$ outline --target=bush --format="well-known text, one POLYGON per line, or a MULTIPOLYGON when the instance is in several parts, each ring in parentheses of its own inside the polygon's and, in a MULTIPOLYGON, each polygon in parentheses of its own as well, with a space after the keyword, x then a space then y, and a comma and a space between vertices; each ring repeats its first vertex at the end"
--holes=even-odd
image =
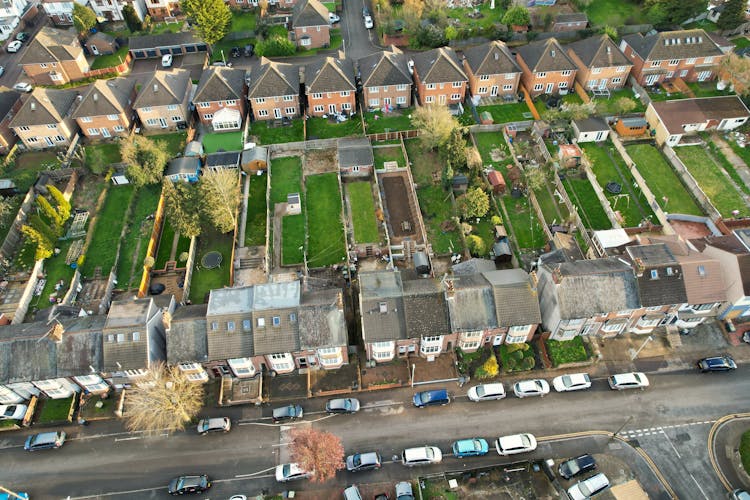
POLYGON ((293 42, 279 35, 274 34, 268 39, 258 43, 255 48, 255 54, 259 57, 263 56, 267 57, 282 56, 287 56, 294 55, 296 51, 296 48, 293 42))
POLYGON ((522 360, 524 361, 521 364, 521 369, 526 370, 530 370, 534 368, 536 363, 534 357, 528 357, 522 360))
POLYGON ((433 24, 425 26, 421 26, 417 31, 415 38, 418 47, 435 48, 447 45, 447 42, 444 30, 433 24))
POLYGON ((741 438, 739 449, 740 457, 744 468, 746 472, 750 474, 750 429, 749 431, 744 432, 741 438))
POLYGON ((511 354, 514 359, 521 360, 524 358, 524 350, 519 349, 511 353, 511 354))
POLYGON ((572 339, 565 341, 547 340, 547 352, 554 366, 558 366, 562 364, 587 361, 589 356, 582 338, 583 337, 577 336, 572 339))
POLYGON ((507 371, 513 371, 515 368, 517 364, 515 359, 511 358, 509 358, 505 363, 505 367, 507 371))
POLYGON ((499 365, 497 361, 496 357, 493 352, 481 367, 479 367, 475 372, 475 377, 481 380, 495 377, 499 372, 499 365))
POLYGON ((521 349, 522 349, 522 344, 515 343, 513 344, 506 344, 506 352, 509 354, 513 353, 521 349))

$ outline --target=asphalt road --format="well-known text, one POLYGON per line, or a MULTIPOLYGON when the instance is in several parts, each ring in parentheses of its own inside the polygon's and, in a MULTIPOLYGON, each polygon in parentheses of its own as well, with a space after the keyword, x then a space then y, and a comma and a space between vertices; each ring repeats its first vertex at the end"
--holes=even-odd
MULTIPOLYGON (((304 422, 293 425, 313 425, 333 432, 343 439, 347 453, 378 450, 387 462, 407 447, 423 444, 439 445, 446 453, 454 439, 478 436, 490 439, 501 435, 527 431, 541 437, 592 430, 615 431, 622 427, 620 436, 635 439, 652 457, 681 498, 723 498, 724 490, 708 466, 705 436, 711 421, 726 414, 750 408, 749 367, 743 366, 733 373, 703 375, 692 372, 651 375, 651 386, 646 390, 615 392, 608 389, 603 379, 596 380, 590 391, 519 400, 511 396, 498 402, 471 403, 464 396, 466 388, 449 387, 457 397, 452 405, 419 410, 410 406, 411 389, 361 394, 363 409, 358 415, 327 416, 323 411, 324 399, 303 402, 307 413, 304 422), (698 432, 693 439, 678 438, 682 428, 698 432), (649 428, 658 432, 637 437, 649 428)), ((191 430, 171 436, 146 437, 123 431, 119 422, 95 423, 87 427, 70 427, 70 440, 58 451, 23 452, 24 433, 5 433, 0 436, 1 485, 31 491, 36 498, 166 498, 165 486, 176 474, 207 473, 214 479, 212 499, 236 493, 256 494, 265 488, 275 492, 281 489, 273 480, 273 467, 289 457, 285 443, 288 427, 270 423, 271 407, 243 407, 212 410, 213 415, 230 415, 236 423, 230 434, 200 437, 191 430)), ((457 459, 446 458, 440 466, 411 470, 390 462, 382 470, 354 475, 341 472, 336 483, 404 480, 418 473, 456 467, 457 459)), ((559 458, 588 450, 584 440, 578 448, 567 443, 563 449, 541 444, 536 453, 522 458, 559 458)), ((475 463, 509 463, 492 453, 475 463)), ((293 485, 296 489, 322 488, 304 481, 293 485)))

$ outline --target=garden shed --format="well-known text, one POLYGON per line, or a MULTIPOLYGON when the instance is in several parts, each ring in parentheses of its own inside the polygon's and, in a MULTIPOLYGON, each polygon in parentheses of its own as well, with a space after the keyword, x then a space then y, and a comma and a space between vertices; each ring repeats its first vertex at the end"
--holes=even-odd
POLYGON ((452 189, 455 194, 461 194, 466 192, 468 187, 468 183, 469 183, 468 179, 465 175, 461 174, 455 174, 452 180, 452 189))
POLYGON ((240 153, 238 152, 217 152, 206 155, 205 162, 205 168, 209 170, 230 169, 234 169, 238 168, 240 153))
POLYGON ((256 173, 267 169, 268 150, 264 147, 257 146, 252 148, 242 151, 240 164, 243 171, 249 173, 256 173))
POLYGON ((558 157, 559 157, 561 166, 565 168, 574 168, 579 166, 581 161, 582 153, 579 147, 573 144, 563 144, 559 146, 558 157))
POLYGON ((504 194, 506 190, 506 183, 504 178, 501 172, 495 170, 491 170, 488 175, 488 180, 492 188, 494 193, 499 194, 504 194))
POLYGON ((201 164, 200 158, 193 156, 183 156, 172 159, 169 163, 164 176, 175 182, 183 181, 190 182, 197 182, 200 174, 201 164))
POLYGON ((509 242, 507 238, 502 238, 494 243, 492 249, 492 253, 495 263, 498 264, 510 262, 512 259, 512 251, 509 242))
POLYGON ((200 141, 190 141, 186 146, 184 152, 184 156, 203 156, 204 152, 203 146, 200 141))
POLYGON ((630 117, 626 118, 620 118, 615 125, 615 129, 620 136, 638 136, 646 134, 648 130, 648 122, 642 117, 630 117))
POLYGON ((337 157, 338 167, 341 175, 352 176, 367 176, 371 174, 374 163, 374 156, 372 146, 368 138, 344 138, 337 141, 337 157))
POLYGON ((301 213, 301 198, 299 193, 291 193, 287 195, 287 202, 286 215, 296 215, 301 213))
POLYGON ((590 142, 601 142, 607 140, 610 130, 609 126, 605 120, 600 117, 590 116, 586 118, 572 121, 572 126, 574 134, 575 142, 579 143, 590 142))

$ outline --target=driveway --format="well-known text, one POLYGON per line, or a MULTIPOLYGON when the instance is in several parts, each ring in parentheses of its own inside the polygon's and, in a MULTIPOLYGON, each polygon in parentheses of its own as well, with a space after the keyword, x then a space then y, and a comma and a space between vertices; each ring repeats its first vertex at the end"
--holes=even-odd
POLYGON ((20 28, 7 40, 2 43, 2 48, 0 54, 0 66, 5 67, 5 72, 0 78, 0 85, 11 87, 19 81, 26 81, 31 83, 31 80, 24 74, 20 65, 18 64, 23 54, 26 50, 28 46, 28 42, 23 44, 22 48, 16 53, 7 53, 6 48, 8 44, 15 38, 15 34, 21 31, 27 32, 33 38, 40 29, 47 24, 47 15, 40 11, 40 14, 36 16, 34 20, 26 24, 20 28))
POLYGON ((372 13, 372 7, 367 0, 352 0, 343 4, 343 11, 341 15, 340 27, 344 41, 342 49, 344 50, 346 56, 354 62, 359 59, 381 50, 378 42, 375 28, 369 30, 364 27, 362 12, 363 7, 366 6, 372 13))

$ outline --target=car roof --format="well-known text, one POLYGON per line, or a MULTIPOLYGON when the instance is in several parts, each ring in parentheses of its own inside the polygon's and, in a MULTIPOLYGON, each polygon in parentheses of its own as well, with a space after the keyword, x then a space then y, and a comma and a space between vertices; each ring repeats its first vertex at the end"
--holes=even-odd
MULTIPOLYGON (((572 383, 574 384, 583 383, 589 381, 590 379, 587 380, 588 376, 588 374, 582 373, 578 373, 574 374, 569 374, 567 375, 572 383)), ((563 377, 565 376, 564 374, 563 377)))
POLYGON ((421 447, 409 448, 404 450, 404 456, 407 461, 414 460, 420 460, 428 458, 428 454, 427 449, 432 447, 426 446, 421 447))
POLYGON ((203 480, 203 476, 195 475, 190 476, 182 476, 179 478, 180 486, 195 486, 200 485, 203 480))
POLYGON ((517 385, 521 390, 535 390, 539 389, 541 384, 540 384, 539 380, 535 379, 531 379, 533 380, 526 380, 518 382, 517 385))
POLYGON ((379 459, 377 452, 365 452, 367 453, 362 453, 358 454, 360 459, 361 463, 368 464, 374 463, 378 462, 378 457, 379 459))
POLYGON ((470 439, 465 439, 456 441, 456 449, 460 452, 475 451, 476 449, 475 443, 480 440, 477 438, 470 439))
POLYGON ((729 360, 728 357, 724 356, 720 356, 716 357, 712 357, 703 359, 705 363, 711 365, 725 365, 729 364, 729 360))
POLYGON ((296 412, 297 405, 293 405, 282 406, 284 407, 275 408, 273 411, 273 415, 276 416, 280 416, 289 415, 296 412))
POLYGON ((614 375, 613 379, 619 383, 639 382, 639 374, 634 372, 627 373, 623 373, 614 375))
POLYGON ((486 393, 495 394, 504 392, 504 387, 502 383, 490 383, 486 384, 480 384, 480 386, 484 387, 484 390, 486 393))
POLYGON ((592 464, 596 463, 594 457, 589 454, 585 454, 570 460, 574 460, 580 465, 584 465, 592 464))
POLYGON ((333 399, 329 401, 329 406, 332 408, 346 408, 348 403, 351 400, 348 398, 336 398, 338 399, 333 399))
POLYGON ((527 446, 523 438, 524 434, 514 434, 516 435, 511 435, 500 437, 499 440, 501 444, 501 447, 505 449, 510 448, 515 448, 527 446))
POLYGON ((443 399, 447 398, 447 389, 439 389, 435 390, 424 391, 419 393, 420 398, 423 402, 428 401, 435 399, 443 399))

